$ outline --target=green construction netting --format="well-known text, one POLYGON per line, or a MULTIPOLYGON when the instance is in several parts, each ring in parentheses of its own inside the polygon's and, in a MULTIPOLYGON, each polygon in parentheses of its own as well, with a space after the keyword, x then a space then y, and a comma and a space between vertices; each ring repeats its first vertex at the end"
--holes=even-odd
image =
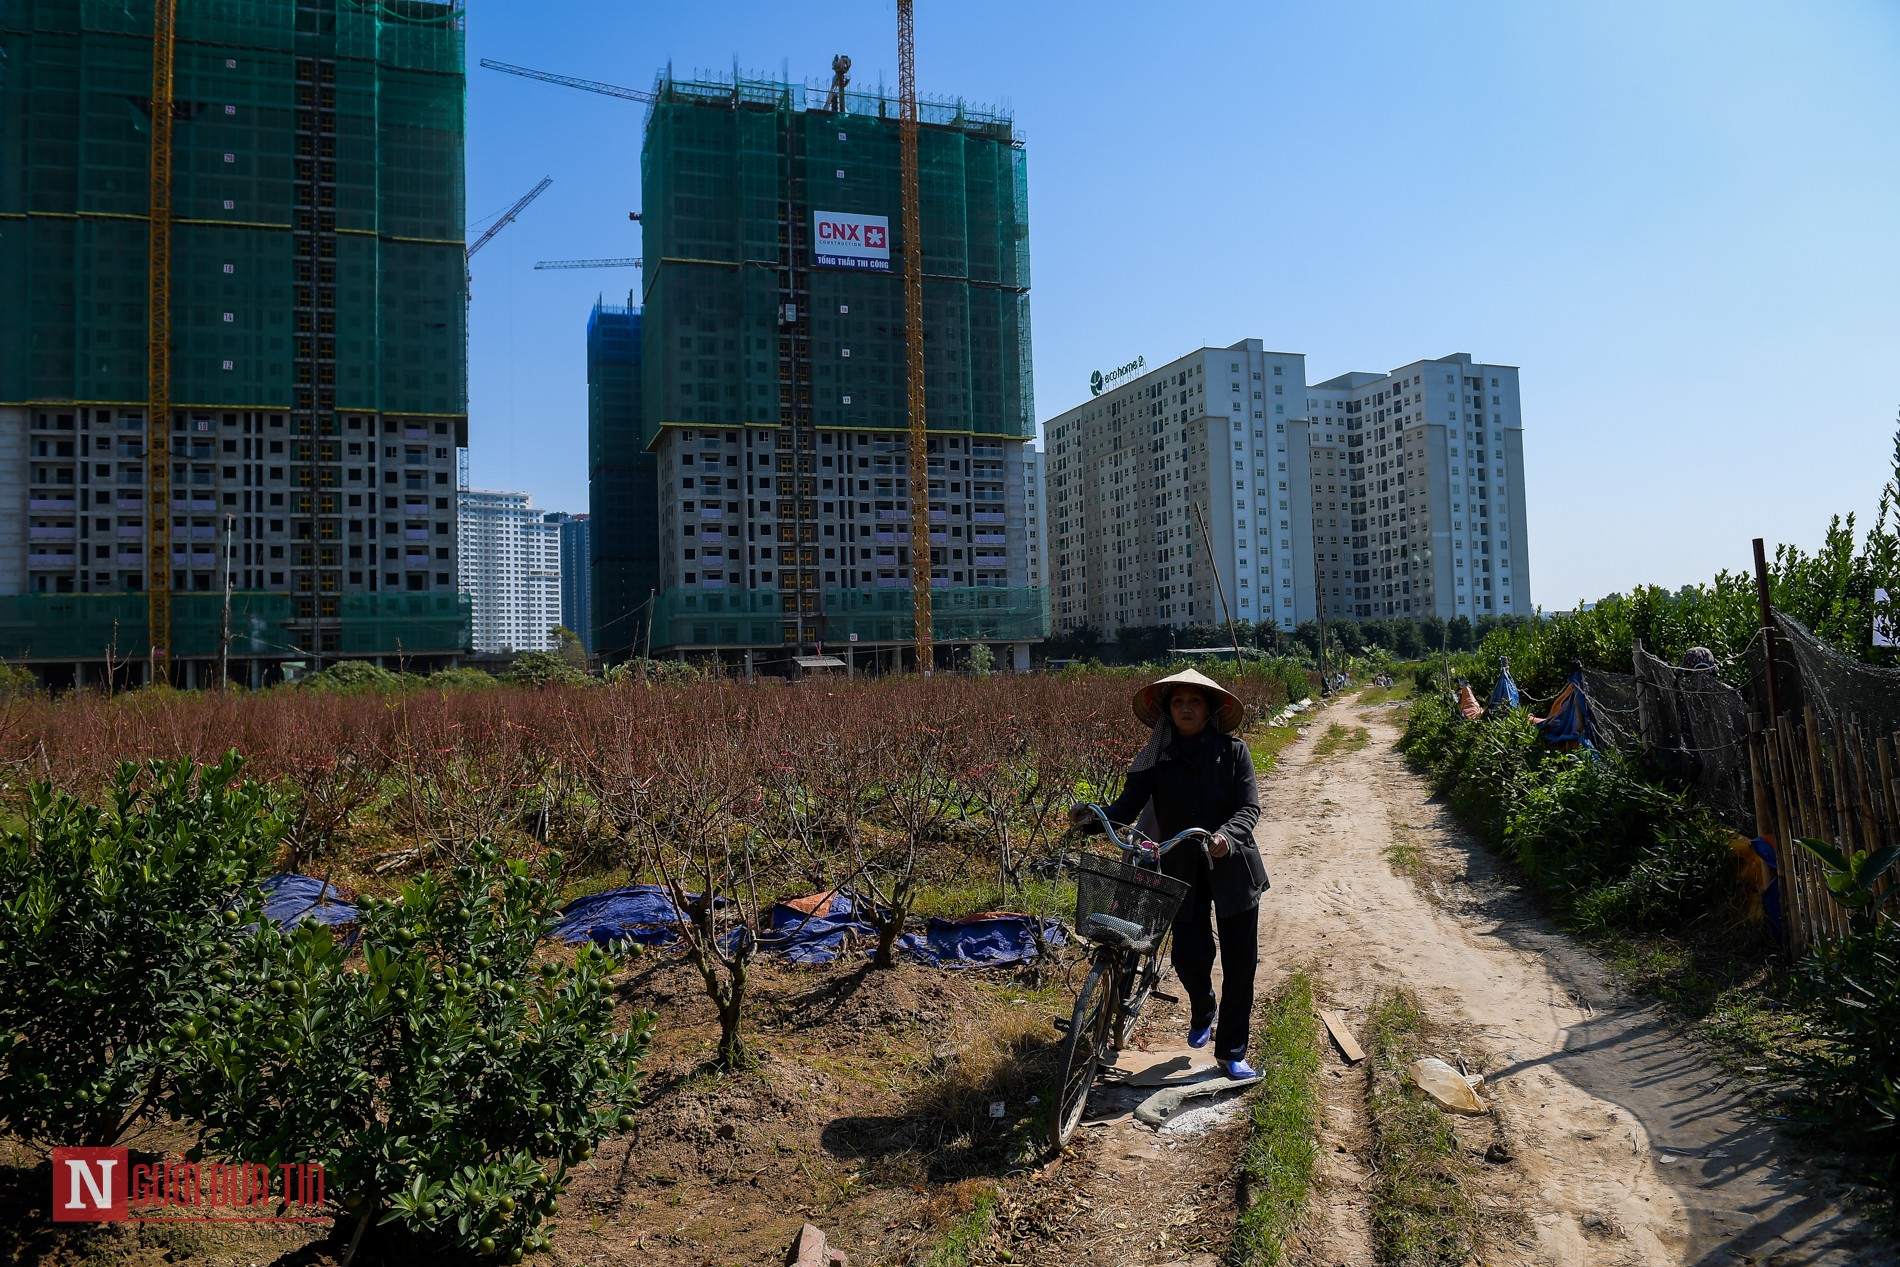
POLYGON ((657 457, 643 450, 640 431, 642 315, 638 309, 597 304, 588 322, 589 466, 592 549, 590 577, 594 652, 614 661, 629 656, 643 635, 644 608, 651 590, 658 586, 657 457))
MULTIPOLYGON (((779 244, 787 236, 808 253, 813 211, 885 216, 890 225, 893 272, 811 268, 808 274, 810 415, 817 426, 900 430, 908 427, 901 264, 903 243, 899 141, 894 104, 852 93, 846 113, 803 109, 802 91, 773 81, 683 82, 663 77, 648 122, 642 158, 647 363, 643 433, 650 446, 665 425, 769 425, 781 420, 779 342, 785 315, 779 244)), ((927 416, 931 429, 1017 437, 1034 434, 1029 349, 1026 163, 1007 120, 949 103, 927 103, 919 142, 927 416)))
MULTIPOLYGON (((784 606, 788 600, 773 590, 695 590, 672 588, 658 594, 653 631, 654 649, 781 646, 797 640, 801 628, 797 614, 784 606)), ((1035 640, 1047 637, 1044 592, 1039 588, 937 587, 932 594, 933 636, 940 641, 1002 641, 1035 640)), ((802 627, 806 640, 843 644, 854 634, 865 643, 913 641, 913 597, 906 587, 867 591, 836 589, 824 591, 822 611, 806 613, 802 627)))
MULTIPOLYGON (((140 593, 82 595, 29 594, 0 597, 0 657, 36 659, 144 659, 148 649, 146 598, 140 593)), ((470 614, 468 597, 457 594, 344 595, 338 599, 342 654, 437 655, 465 653, 470 645, 470 614)), ((232 656, 294 659, 308 653, 285 627, 293 619, 295 599, 286 593, 238 592, 232 597, 232 656)), ((216 656, 220 645, 222 593, 175 594, 172 599, 172 654, 174 659, 216 656)))
MULTIPOLYGON (((334 288, 337 312, 338 408, 450 415, 465 413, 464 92, 462 16, 453 4, 348 0, 192 0, 179 6, 175 60, 172 400, 182 405, 287 407, 291 403, 293 338, 289 308, 297 285, 293 225, 299 216, 333 217, 335 255, 320 257, 311 284, 334 288), (298 164, 318 165, 336 186, 331 205, 299 210, 293 203, 298 164), (297 133, 303 106, 334 108, 334 138, 297 133), (321 58, 333 73, 325 82, 299 79, 298 57, 321 58)), ((0 323, 0 402, 63 399, 134 402, 145 398, 152 6, 99 0, 9 0, 0 6, 0 310, 29 317, 0 323)))

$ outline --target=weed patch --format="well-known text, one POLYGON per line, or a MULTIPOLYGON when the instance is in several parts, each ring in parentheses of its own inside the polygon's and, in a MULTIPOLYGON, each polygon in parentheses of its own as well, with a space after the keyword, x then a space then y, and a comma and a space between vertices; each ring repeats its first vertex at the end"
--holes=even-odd
POLYGON ((1365 1044, 1372 1063, 1368 1109, 1373 1138, 1372 1161, 1374 1176, 1372 1221, 1382 1261, 1400 1267, 1446 1267, 1467 1262, 1475 1249, 1477 1209, 1467 1188, 1468 1168, 1453 1132, 1442 1113, 1408 1083, 1404 1066, 1422 1054, 1425 1023, 1414 1000, 1403 990, 1383 997, 1372 1011, 1365 1044))
POLYGON ((1232 1258, 1267 1267, 1283 1262, 1283 1247, 1308 1198, 1317 1155, 1316 1139, 1318 1100, 1315 1084, 1320 1061, 1320 1040, 1315 1016, 1311 978, 1303 971, 1295 971, 1265 1010, 1256 1047, 1256 1060, 1265 1080, 1253 1106, 1250 1137, 1242 1161, 1243 1183, 1248 1196, 1235 1233, 1232 1258))
POLYGON ((1341 752, 1351 753, 1361 751, 1368 745, 1370 738, 1368 729, 1362 726, 1348 727, 1335 723, 1329 725, 1315 745, 1315 757, 1326 758, 1341 752))

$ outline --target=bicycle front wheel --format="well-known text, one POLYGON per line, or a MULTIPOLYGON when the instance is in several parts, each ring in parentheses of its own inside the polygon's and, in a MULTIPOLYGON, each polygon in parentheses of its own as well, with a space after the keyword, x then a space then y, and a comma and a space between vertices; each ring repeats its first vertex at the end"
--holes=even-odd
POLYGON ((1114 1002, 1110 995, 1115 975, 1108 955, 1098 955, 1079 993, 1067 1033, 1062 1041, 1050 1111, 1050 1154, 1058 1153, 1079 1126, 1100 1059, 1114 1002))

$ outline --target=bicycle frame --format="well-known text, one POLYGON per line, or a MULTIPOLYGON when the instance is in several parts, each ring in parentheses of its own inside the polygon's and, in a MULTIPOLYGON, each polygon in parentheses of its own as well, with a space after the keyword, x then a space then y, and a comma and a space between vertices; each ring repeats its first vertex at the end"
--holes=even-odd
MULTIPOLYGON (((1059 1151, 1079 1125, 1096 1069, 1111 1048, 1119 1050, 1129 1042, 1140 1011, 1159 980, 1161 955, 1169 933, 1164 929, 1143 952, 1109 934, 1079 927, 1076 934, 1092 943, 1091 969, 1078 996, 1061 1053, 1050 1119, 1052 1151, 1059 1151)), ((1191 841, 1199 843, 1205 856, 1213 833, 1192 827, 1163 842, 1150 841, 1131 825, 1118 832, 1100 805, 1088 804, 1110 840, 1138 865, 1158 869, 1160 859, 1173 849, 1191 841)))

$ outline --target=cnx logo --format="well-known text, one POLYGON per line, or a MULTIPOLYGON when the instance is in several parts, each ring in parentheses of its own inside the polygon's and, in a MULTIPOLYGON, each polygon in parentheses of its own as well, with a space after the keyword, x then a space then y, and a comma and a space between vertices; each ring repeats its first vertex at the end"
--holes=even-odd
POLYGON ((1097 396, 1105 389, 1118 385, 1122 380, 1145 371, 1145 356, 1139 356, 1132 361, 1114 369, 1105 372, 1098 370, 1092 373, 1090 382, 1091 396, 1097 396))
POLYGON ((818 237, 829 242, 857 243, 871 249, 888 249, 887 226, 843 221, 819 221, 818 226, 818 237))

